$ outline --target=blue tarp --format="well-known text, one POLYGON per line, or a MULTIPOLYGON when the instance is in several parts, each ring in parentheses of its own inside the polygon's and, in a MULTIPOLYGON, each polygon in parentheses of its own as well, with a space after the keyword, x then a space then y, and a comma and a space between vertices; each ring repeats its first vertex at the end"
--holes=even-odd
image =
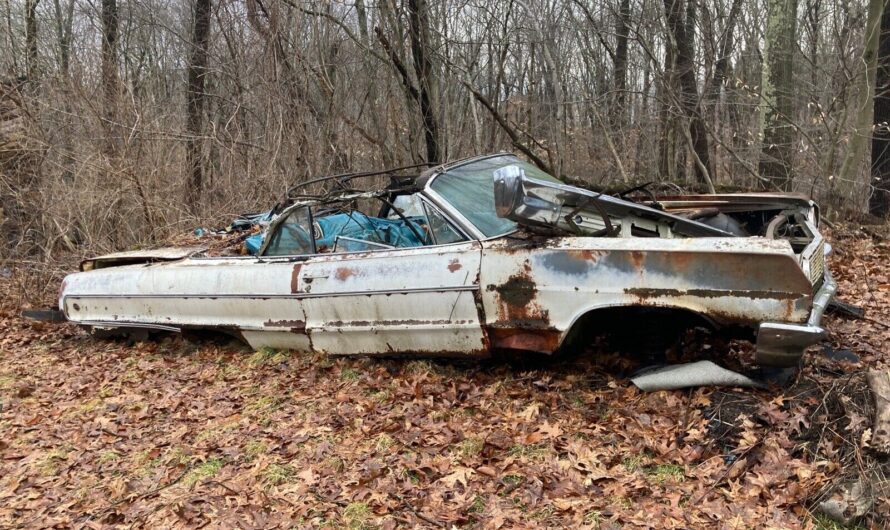
MULTIPOLYGON (((407 222, 401 219, 386 219, 371 217, 359 212, 353 212, 346 214, 335 214, 315 219, 313 230, 318 252, 332 251, 336 242, 338 251, 360 251, 381 248, 364 242, 376 243, 399 248, 423 246, 424 242, 419 240, 408 224, 412 225, 418 234, 423 235, 425 232, 421 224, 423 217, 407 218, 407 222), (337 241, 338 236, 351 238, 361 241, 343 240, 337 241)), ((256 234, 245 239, 245 247, 250 254, 256 255, 262 246, 264 234, 256 234)))
POLYGON ((262 245, 263 241, 264 233, 258 233, 250 236, 244 240, 244 244, 246 249, 248 253, 252 255, 256 255, 259 251, 262 245))
MULTIPOLYGON (((365 241, 382 244, 394 247, 413 247, 422 246, 424 242, 419 240, 407 223, 401 219, 385 219, 368 216, 359 212, 351 212, 347 214, 336 214, 317 219, 314 224, 317 250, 332 250, 338 236, 353 238, 363 241, 348 241, 341 240, 337 245, 337 250, 354 251, 365 250, 369 248, 380 248, 369 245, 361 244, 365 241)), ((421 217, 407 218, 418 234, 425 234, 420 224, 421 217)))
MULTIPOLYGON (((274 213, 270 210, 265 212, 254 214, 247 214, 237 217, 230 225, 223 229, 209 231, 203 228, 195 228, 193 232, 195 236, 201 237, 208 234, 226 234, 238 231, 247 230, 254 226, 267 226, 274 218, 274 213)), ((244 242, 246 248, 249 253, 253 255, 257 254, 262 244, 263 238, 263 234, 257 234, 247 238, 244 242)))

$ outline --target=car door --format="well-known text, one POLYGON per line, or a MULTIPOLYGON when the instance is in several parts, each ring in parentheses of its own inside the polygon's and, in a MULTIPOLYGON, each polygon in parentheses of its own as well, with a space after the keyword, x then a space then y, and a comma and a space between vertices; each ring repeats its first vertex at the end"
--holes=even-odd
POLYGON ((285 259, 260 260, 255 258, 194 258, 172 263, 142 264, 99 269, 68 276, 62 295, 61 306, 70 320, 87 324, 100 329, 139 328, 174 330, 194 328, 237 331, 256 349, 264 346, 309 351, 309 342, 305 329, 302 301, 292 290, 297 282, 300 263, 285 259))
POLYGON ((300 271, 298 288, 306 317, 306 327, 313 351, 336 354, 395 354, 483 356, 487 351, 477 301, 481 246, 476 240, 442 245, 314 256, 304 263, 300 271))

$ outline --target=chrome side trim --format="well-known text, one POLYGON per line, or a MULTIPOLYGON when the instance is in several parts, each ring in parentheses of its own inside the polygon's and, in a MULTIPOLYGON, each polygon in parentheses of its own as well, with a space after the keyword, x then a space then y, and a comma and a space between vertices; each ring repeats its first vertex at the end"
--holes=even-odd
POLYGON ((295 299, 353 296, 403 294, 423 293, 432 292, 449 292, 476 291, 481 288, 477 285, 459 285, 461 286, 419 288, 409 289, 362 291, 351 291, 324 293, 260 294, 198 294, 192 293, 170 294, 113 294, 66 294, 61 298, 63 306, 67 298, 78 299, 105 299, 109 298, 124 299, 187 299, 191 298, 206 299, 295 299))
POLYGON ((79 325, 84 325, 102 328, 141 328, 180 333, 182 328, 158 324, 142 323, 122 321, 71 321, 79 325))

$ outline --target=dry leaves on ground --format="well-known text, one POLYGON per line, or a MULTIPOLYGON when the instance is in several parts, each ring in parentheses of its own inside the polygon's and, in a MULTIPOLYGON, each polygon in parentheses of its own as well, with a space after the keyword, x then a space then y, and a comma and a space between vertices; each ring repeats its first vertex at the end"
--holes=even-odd
MULTIPOLYGON (((73 326, 30 323, 7 310, 0 320, 0 527, 79 526, 223 527, 414 528, 812 528, 822 524, 809 511, 831 480, 856 468, 870 424, 861 378, 864 367, 888 369, 890 274, 886 268, 890 253, 887 244, 844 236, 832 263, 844 300, 866 306, 870 321, 828 318, 833 348, 847 348, 861 356, 861 364, 840 364, 811 353, 796 381, 789 388, 760 391, 704 388, 686 391, 643 393, 587 355, 544 362, 445 362, 333 358, 271 351, 252 352, 231 343, 174 339, 133 344, 93 340, 73 326)), ((866 525, 879 529, 888 506, 879 502, 866 525)))

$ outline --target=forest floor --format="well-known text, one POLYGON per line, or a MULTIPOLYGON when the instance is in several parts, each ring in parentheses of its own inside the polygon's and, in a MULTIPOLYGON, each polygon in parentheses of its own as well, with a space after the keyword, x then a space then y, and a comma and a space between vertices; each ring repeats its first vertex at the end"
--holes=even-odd
MULTIPOLYGON (((869 321, 827 316, 831 348, 855 352, 860 362, 833 361, 815 350, 805 357, 802 370, 787 385, 766 390, 704 388, 642 393, 601 356, 583 354, 533 363, 514 361, 457 362, 325 357, 267 350, 254 353, 234 343, 172 339, 132 344, 95 340, 73 325, 30 322, 17 317, 22 295, 15 277, 0 280, 6 306, 0 314, 0 527, 109 526, 193 527, 450 528, 839 528, 812 511, 833 480, 885 469, 867 450, 871 401, 863 380, 866 369, 888 369, 890 338, 890 245, 851 233, 834 234, 835 253, 831 263, 843 300, 866 307, 869 321)), ((709 344, 707 337, 689 347, 705 357, 737 356, 750 346, 743 343, 709 344)), ((860 527, 885 528, 889 509, 884 498, 860 527)))

